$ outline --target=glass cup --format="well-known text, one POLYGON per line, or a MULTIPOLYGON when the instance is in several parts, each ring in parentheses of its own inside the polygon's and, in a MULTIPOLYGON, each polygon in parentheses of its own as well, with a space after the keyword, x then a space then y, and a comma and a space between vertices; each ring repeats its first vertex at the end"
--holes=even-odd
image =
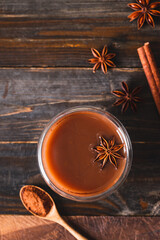
POLYGON ((39 140, 38 147, 38 162, 41 174, 45 181, 52 190, 53 190, 60 195, 64 197, 72 200, 84 202, 95 201, 105 197, 109 195, 119 188, 126 178, 130 170, 132 162, 133 153, 131 141, 129 136, 125 128, 119 120, 114 116, 108 112, 102 110, 98 108, 88 106, 86 107, 82 106, 84 107, 78 107, 70 108, 64 111, 53 117, 49 123, 46 126, 43 131, 39 140), (106 190, 100 193, 95 193, 94 195, 88 196, 83 196, 77 195, 79 196, 64 191, 57 187, 49 178, 45 170, 42 159, 42 148, 45 137, 50 128, 58 121, 62 118, 63 118, 69 114, 77 112, 81 112, 79 111, 85 111, 89 112, 98 113, 108 118, 117 128, 118 133, 120 136, 124 143, 124 147, 126 155, 126 163, 123 172, 120 177, 117 181, 113 186, 106 190))

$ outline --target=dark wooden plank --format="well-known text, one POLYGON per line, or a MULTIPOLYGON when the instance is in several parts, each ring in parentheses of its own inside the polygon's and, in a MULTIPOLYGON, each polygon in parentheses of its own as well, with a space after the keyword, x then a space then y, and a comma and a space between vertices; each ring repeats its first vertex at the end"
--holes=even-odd
POLYGON ((50 1, 52 0, 31 1, 23 0, 20 5, 18 0, 12 1, 0 2, 1 15, 0 13, 0 66, 12 66, 31 67, 29 66, 46 67, 51 66, 60 67, 64 66, 71 67, 90 67, 88 60, 92 55, 90 51, 91 46, 100 50, 106 44, 110 46, 110 51, 115 52, 117 55, 115 62, 118 67, 139 67, 141 66, 137 53, 137 48, 141 46, 145 41, 151 41, 153 48, 158 64, 160 64, 159 56, 160 52, 159 38, 160 36, 160 24, 156 19, 157 27, 153 31, 147 24, 138 32, 136 22, 130 23, 127 17, 132 11, 127 6, 128 1, 117 1, 113 0, 107 1, 80 1, 50 1))
POLYGON ((19 199, 18 194, 20 187, 24 184, 35 184, 44 188, 52 194, 55 199, 60 211, 64 215, 150 215, 159 215, 159 186, 160 180, 159 176, 160 166, 159 159, 160 151, 159 118, 142 69, 117 69, 110 71, 105 75, 100 72, 94 75, 90 69, 66 69, 62 68, 58 69, 0 69, 0 102, 1 106, 0 115, 0 161, 1 165, 0 172, 0 213, 26 213, 19 199), (46 185, 40 175, 36 156, 37 142, 40 135, 46 123, 57 113, 69 107, 77 106, 78 105, 93 105, 109 111, 122 121, 129 133, 133 142, 134 156, 133 165, 129 176, 123 186, 116 192, 107 198, 95 203, 79 203, 70 201, 62 198, 53 193, 46 185), (115 99, 111 92, 114 89, 119 89, 121 80, 126 80, 131 88, 139 85, 143 86, 142 96, 144 100, 139 106, 137 115, 129 111, 122 116, 120 109, 112 106, 115 99))
POLYGON ((28 214, 22 205, 18 196, 21 187, 26 184, 32 184, 40 186, 49 192, 55 200, 62 215, 132 215, 160 215, 159 202, 159 186, 160 180, 159 173, 160 169, 159 158, 159 144, 142 145, 137 144, 133 144, 134 152, 134 157, 131 171, 125 183, 121 186, 119 190, 115 192, 110 196, 102 200, 92 203, 80 203, 68 200, 61 197, 56 194, 47 187, 40 175, 39 170, 36 153, 37 149, 37 144, 29 143, 19 143, 15 144, 0 144, 0 160, 1 164, 0 173, 0 183, 1 187, 0 192, 0 213, 15 214, 19 213, 24 214, 28 214), (154 156, 151 152, 155 151, 154 156), (140 147, 140 151, 136 149, 140 147))
POLYGON ((102 47, 106 44, 109 46, 109 50, 117 55, 114 61, 118 67, 140 67, 141 65, 139 59, 138 60, 137 48, 143 45, 143 42, 150 41, 158 64, 160 64, 160 60, 158 57, 160 53, 160 47, 159 42, 160 32, 158 27, 155 31, 149 29, 149 26, 145 26, 142 30, 137 32, 136 24, 130 24, 126 18, 104 19, 97 20, 93 17, 92 21, 88 19, 83 20, 47 20, 43 19, 39 20, 29 19, 25 20, 19 19, 16 21, 11 19, 7 22, 6 20, 0 22, 1 35, 0 42, 0 67, 9 66, 28 66, 26 67, 34 66, 43 67, 54 66, 58 67, 62 66, 73 67, 92 67, 92 65, 88 63, 88 59, 93 57, 90 50, 92 47, 101 51, 102 47), (113 23, 116 22, 120 23, 118 25, 113 23))
MULTIPOLYGON (((160 219, 157 217, 152 218, 150 217, 112 217, 79 217, 67 217, 66 221, 90 240, 114 240, 116 239, 121 240, 125 239, 126 240, 158 240, 160 237, 160 227, 159 229, 160 219)), ((1 228, 1 232, 0 234, 1 240, 19 240, 23 239, 28 240, 39 239, 40 233, 42 239, 48 240, 53 239, 63 240, 65 239, 69 240, 74 239, 71 235, 58 224, 31 216, 8 216, 0 215, 1 228)))
POLYGON ((159 142, 159 137, 158 132, 160 128, 159 123, 159 119, 156 108, 151 95, 146 79, 142 70, 134 69, 116 69, 112 71, 109 71, 107 76, 100 72, 94 75, 90 69, 21 69, 0 69, 0 102, 1 106, 0 119, 1 119, 0 124, 1 128, 0 133, 0 141, 37 141, 40 134, 46 123, 57 113, 69 107, 80 105, 93 105, 105 109, 109 111, 119 118, 126 127, 131 135, 133 141, 148 143, 159 142), (144 102, 138 105, 139 111, 135 114, 130 111, 126 114, 121 114, 120 109, 112 106, 116 98, 111 94, 111 90, 120 89, 121 87, 120 81, 127 81, 131 89, 132 88, 138 85, 142 85, 143 89, 141 93, 144 102))
POLYGON ((93 15, 94 13, 95 17, 100 17, 106 15, 106 13, 110 14, 111 13, 124 12, 128 9, 127 6, 128 1, 126 0, 117 1, 115 0, 105 0, 107 1, 102 0, 96 1, 97 0, 92 0, 92 2, 89 0, 79 0, 77 3, 77 0, 67 0, 69 1, 61 0, 38 0, 40 1, 34 0, 21 0, 21 2, 18 0, 12 0, 14 1, 6 0, 2 0, 0 3, 1 15, 5 14, 12 15, 33 15, 47 15, 51 16, 55 15, 57 17, 62 17, 66 16, 74 18, 80 17, 82 18, 85 16, 89 17, 93 15))

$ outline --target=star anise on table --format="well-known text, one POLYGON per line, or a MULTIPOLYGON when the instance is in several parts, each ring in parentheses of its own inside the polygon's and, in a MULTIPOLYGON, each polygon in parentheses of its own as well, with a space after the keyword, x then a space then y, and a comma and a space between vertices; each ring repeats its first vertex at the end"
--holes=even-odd
POLYGON ((101 66, 101 68, 104 74, 108 73, 107 72, 107 65, 111 67, 116 67, 116 65, 109 59, 112 59, 117 54, 111 53, 108 54, 108 50, 107 46, 104 46, 104 47, 101 54, 95 49, 93 47, 91 50, 92 53, 95 58, 90 59, 88 60, 91 64, 95 64, 93 68, 93 72, 95 73, 97 69, 101 66))
POLYGON ((155 27, 154 21, 151 15, 158 16, 160 16, 160 11, 154 9, 160 6, 160 2, 154 2, 150 4, 150 0, 137 0, 137 3, 131 3, 127 5, 131 8, 136 12, 134 12, 127 17, 132 21, 138 18, 138 29, 140 29, 143 25, 145 21, 145 19, 150 26, 155 27))
POLYGON ((132 110, 134 111, 132 112, 136 112, 137 110, 136 102, 137 104, 137 102, 141 102, 142 99, 141 98, 137 96, 137 94, 141 89, 141 87, 140 86, 135 88, 130 92, 129 88, 126 82, 123 82, 121 83, 123 91, 112 91, 112 93, 116 96, 120 98, 121 99, 119 99, 113 104, 116 106, 118 106, 122 104, 122 108, 121 111, 124 112, 128 109, 129 105, 130 105, 132 110))
POLYGON ((109 160, 112 165, 117 169, 117 159, 123 158, 123 156, 116 152, 123 148, 124 144, 116 145, 115 142, 115 137, 114 137, 108 141, 104 138, 105 137, 100 136, 100 146, 98 146, 94 147, 94 150, 98 153, 96 158, 95 161, 103 161, 102 164, 102 169, 103 169, 108 160, 109 160))

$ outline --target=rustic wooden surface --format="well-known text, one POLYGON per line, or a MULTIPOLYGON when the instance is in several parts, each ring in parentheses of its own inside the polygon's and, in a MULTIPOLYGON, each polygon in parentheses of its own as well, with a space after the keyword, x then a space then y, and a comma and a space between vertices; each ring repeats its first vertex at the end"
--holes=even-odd
MULTIPOLYGON (((91 216, 93 217, 82 216, 75 217, 68 217, 64 219, 78 231, 85 236, 90 240, 154 240, 160 240, 160 218, 158 217, 120 217, 99 217, 91 216)), ((0 215, 1 228, 0 229, 0 240, 19 240, 23 239, 28 240, 33 240, 37 239, 44 240, 52 240, 50 239, 59 240, 74 240, 75 238, 71 235, 59 225, 50 221, 42 220, 32 216, 23 216, 7 215, 9 216, 0 215)))
POLYGON ((136 49, 146 41, 150 42, 159 67, 160 65, 160 20, 156 19, 156 27, 153 31, 147 24, 138 32, 136 22, 129 23, 127 17, 132 11, 126 6, 129 1, 123 0, 119 1, 115 0, 70 0, 66 1, 62 0, 1 0, 0 5, 0 137, 0 214, 27 214, 19 199, 18 193, 23 184, 35 184, 42 187, 51 193, 62 215, 136 215, 151 216, 160 215, 160 120, 137 55, 136 49), (36 152, 38 139, 45 125, 54 115, 67 108, 78 105, 93 105, 108 110, 120 119, 129 132, 133 144, 134 156, 132 169, 126 181, 120 189, 105 199, 94 203, 79 203, 64 199, 49 190, 40 175, 37 162, 36 152), (126 81, 131 88, 141 84, 143 88, 142 95, 144 102, 138 105, 138 113, 134 114, 130 111, 123 115, 120 113, 120 109, 112 106, 115 99, 111 93, 112 89, 120 89, 120 81, 126 81), (100 50, 107 43, 111 51, 117 54, 115 61, 117 68, 110 70, 106 76, 98 70, 96 74, 92 73, 91 65, 86 61, 93 56, 90 51, 91 46, 100 50))

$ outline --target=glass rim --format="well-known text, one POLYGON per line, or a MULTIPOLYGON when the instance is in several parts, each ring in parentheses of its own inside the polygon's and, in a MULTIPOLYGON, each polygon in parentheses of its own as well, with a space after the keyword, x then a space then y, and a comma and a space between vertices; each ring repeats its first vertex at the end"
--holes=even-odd
POLYGON ((113 115, 107 111, 103 110, 100 108, 95 107, 91 106, 79 106, 75 107, 69 108, 61 112, 52 118, 51 119, 45 127, 39 139, 37 151, 38 159, 38 163, 42 177, 50 188, 63 197, 73 200, 83 202, 89 202, 98 200, 103 198, 109 195, 119 188, 120 185, 124 182, 128 175, 131 168, 133 155, 132 144, 128 133, 126 129, 120 121, 113 115), (120 135, 123 136, 123 139, 125 143, 127 155, 126 158, 126 162, 125 167, 120 177, 115 184, 108 189, 100 193, 94 194, 95 195, 84 196, 76 195, 69 193, 65 192, 56 186, 48 177, 43 165, 42 154, 42 147, 44 139, 48 131, 51 127, 54 124, 60 119, 67 115, 71 113, 77 112, 81 112, 79 111, 86 111, 95 112, 107 117, 113 123, 117 126, 121 133, 120 135))

